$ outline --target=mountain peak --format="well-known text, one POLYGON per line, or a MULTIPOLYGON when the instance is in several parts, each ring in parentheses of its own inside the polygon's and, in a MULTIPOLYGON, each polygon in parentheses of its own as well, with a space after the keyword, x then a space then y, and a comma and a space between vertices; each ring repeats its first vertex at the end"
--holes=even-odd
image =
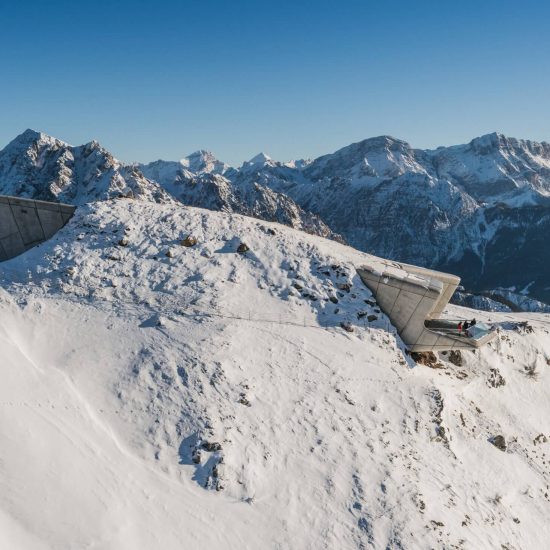
POLYGON ((6 147, 6 149, 18 149, 22 147, 27 147, 33 144, 38 142, 48 144, 65 144, 61 141, 42 132, 36 131, 32 129, 26 129, 26 130, 14 138, 6 147))
POLYGON ((229 166, 216 158, 212 152, 203 149, 199 149, 186 157, 180 161, 181 165, 190 171, 196 173, 209 173, 222 174, 229 166))
POLYGON ((475 138, 468 144, 476 153, 484 155, 490 153, 496 152, 500 150, 521 150, 528 151, 533 154, 539 155, 541 154, 547 156, 550 152, 550 145, 546 142, 539 142, 528 140, 508 137, 501 133, 497 132, 493 132, 475 138))
POLYGON ((211 151, 203 149, 200 149, 196 151, 185 157, 185 159, 189 160, 196 159, 213 160, 217 160, 211 151))
POLYGON ((247 162, 249 163, 247 164, 263 164, 272 160, 270 157, 263 152, 260 152, 247 162))
POLYGON ((44 134, 35 130, 28 128, 23 132, 14 139, 23 141, 40 139, 44 134))
POLYGON ((504 144, 508 142, 508 138, 502 134, 496 131, 475 138, 471 140, 470 144, 475 148, 497 148, 504 144))

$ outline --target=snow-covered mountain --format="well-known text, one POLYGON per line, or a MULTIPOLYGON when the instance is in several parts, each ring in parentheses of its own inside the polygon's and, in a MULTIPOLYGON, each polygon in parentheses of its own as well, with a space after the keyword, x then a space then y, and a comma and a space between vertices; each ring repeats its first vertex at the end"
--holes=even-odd
POLYGON ((178 181, 184 181, 203 174, 214 174, 223 175, 223 173, 230 169, 230 166, 218 160, 210 151, 200 150, 179 161, 166 161, 160 160, 145 164, 138 164, 137 166, 146 177, 165 186, 169 186, 178 181))
POLYGON ((171 196, 189 205, 251 216, 281 223, 319 235, 338 239, 340 235, 354 247, 385 257, 459 273, 467 290, 478 292, 501 288, 528 289, 527 297, 550 303, 550 262, 544 253, 550 228, 550 144, 509 138, 496 133, 476 138, 467 144, 428 150, 413 149, 407 142, 386 136, 364 140, 313 160, 280 163, 262 152, 238 168, 230 167, 206 151, 199 151, 179 161, 156 161, 148 164, 124 166, 95 142, 77 148, 36 132, 26 131, 0 152, 0 193, 56 199, 77 204, 122 195, 139 196, 154 200, 167 200, 171 196))
POLYGON ((329 229, 318 216, 305 211, 290 198, 253 182, 249 182, 237 188, 223 174, 231 175, 235 170, 217 159, 208 151, 198 151, 178 162, 157 161, 146 165, 124 165, 95 141, 75 148, 57 139, 28 129, 6 146, 0 153, 0 194, 47 200, 54 200, 77 205, 121 196, 156 201, 168 201, 172 197, 187 204, 212 209, 238 213, 285 224, 318 235, 338 239, 342 239, 329 229))
POLYGON ((550 144, 508 138, 496 133, 472 140, 469 144, 431 150, 415 150, 406 142, 386 136, 364 140, 317 159, 301 168, 271 161, 237 173, 234 181, 254 181, 290 196, 302 207, 319 215, 332 230, 338 232, 353 246, 385 257, 451 270, 461 275, 466 286, 473 290, 485 290, 498 287, 528 287, 532 297, 550 301, 550 262, 542 252, 550 230, 550 144))
POLYGON ((349 247, 273 223, 170 203, 116 200, 81 205, 72 220, 53 239, 6 263, 0 269, 0 440, 0 547, 12 549, 99 548, 103 550, 258 549, 414 549, 418 548, 545 549, 549 536, 550 476, 548 431, 550 378, 549 317, 541 314, 485 313, 451 306, 447 316, 493 321, 499 325, 498 339, 476 353, 439 354, 428 366, 415 365, 354 270, 367 256, 349 247), (193 247, 181 244, 190 234, 197 240, 193 247))
POLYGON ((174 197, 185 204, 210 209, 247 215, 269 221, 274 221, 321 236, 341 240, 340 236, 336 234, 317 216, 304 210, 292 199, 251 178, 240 178, 239 173, 248 174, 254 167, 277 164, 263 153, 256 156, 237 170, 218 160, 209 152, 199 151, 179 162, 159 160, 146 165, 139 165, 139 168, 146 177, 157 182, 174 197))
POLYGON ((92 201, 122 196, 158 201, 167 200, 169 196, 161 187, 145 178, 141 172, 133 167, 123 165, 95 141, 75 148, 57 139, 32 130, 27 130, 12 141, 0 152, 0 194, 47 200, 56 200, 67 203, 79 205, 92 201))

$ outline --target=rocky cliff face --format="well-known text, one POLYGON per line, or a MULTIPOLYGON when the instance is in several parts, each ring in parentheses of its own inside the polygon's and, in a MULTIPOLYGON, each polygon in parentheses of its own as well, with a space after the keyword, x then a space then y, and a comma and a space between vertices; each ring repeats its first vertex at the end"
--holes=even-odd
POLYGON ((97 200, 103 200, 119 196, 133 197, 156 201, 168 200, 168 195, 160 186, 144 177, 142 173, 134 167, 123 165, 95 141, 81 146, 73 147, 59 140, 38 132, 27 130, 7 145, 0 153, 0 194, 13 195, 38 199, 59 201, 78 205, 97 200))

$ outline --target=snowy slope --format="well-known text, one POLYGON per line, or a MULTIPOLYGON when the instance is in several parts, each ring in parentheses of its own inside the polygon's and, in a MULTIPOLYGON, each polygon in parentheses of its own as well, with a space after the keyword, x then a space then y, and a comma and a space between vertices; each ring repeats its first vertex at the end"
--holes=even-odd
POLYGON ((520 314, 530 325, 519 327, 511 313, 487 314, 453 307, 449 314, 501 322, 499 339, 478 354, 464 353, 460 368, 441 356, 440 369, 417 366, 403 352, 393 330, 353 271, 366 255, 351 248, 278 225, 238 216, 176 205, 118 200, 82 206, 68 225, 50 241, 0 266, 0 323, 1 361, 0 548, 99 548, 103 549, 258 548, 544 548, 549 535, 548 405, 550 344, 548 315, 520 314), (487 439, 499 435, 506 437, 507 451, 496 449, 487 439), (187 248, 179 243, 191 233, 198 245, 187 248), (250 249, 243 255, 235 251, 243 241, 250 249), (341 329, 342 320, 353 325, 353 333, 341 329))

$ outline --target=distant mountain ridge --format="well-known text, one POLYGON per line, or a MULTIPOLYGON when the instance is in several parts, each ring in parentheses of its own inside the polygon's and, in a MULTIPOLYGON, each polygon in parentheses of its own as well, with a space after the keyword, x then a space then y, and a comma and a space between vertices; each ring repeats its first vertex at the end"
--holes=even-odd
POLYGON ((506 287, 518 291, 527 287, 530 297, 550 303, 550 261, 544 251, 550 234, 550 144, 512 138, 496 133, 478 137, 466 144, 428 150, 414 149, 406 142, 386 135, 357 142, 311 161, 277 162, 262 152, 236 169, 220 161, 211 152, 200 150, 179 161, 160 160, 146 164, 124 165, 96 142, 77 147, 28 129, 0 151, 0 193, 63 201, 78 204, 120 196, 128 196, 161 202, 176 199, 186 204, 275 221, 325 237, 338 239, 340 234, 353 247, 384 257, 452 271, 462 276, 465 287, 474 292, 506 287))
POLYGON ((529 288, 530 297, 550 302, 550 263, 544 252, 550 229, 550 144, 519 140, 494 133, 474 139, 469 144, 426 150, 414 149, 406 142, 387 136, 367 139, 318 158, 300 169, 271 161, 246 172, 240 171, 235 176, 236 182, 257 181, 294 199, 300 206, 320 216, 329 227, 343 236, 352 246, 380 256, 417 264, 451 270, 462 276, 465 286, 473 290, 487 290, 499 287, 529 288))
POLYGON ((119 197, 126 197, 158 202, 166 202, 176 199, 188 205, 242 214, 280 223, 324 237, 341 240, 318 216, 305 211, 290 198, 253 182, 237 190, 231 181, 221 175, 236 172, 207 151, 198 151, 178 162, 157 161, 146 165, 124 165, 96 141, 80 146, 73 146, 35 130, 27 130, 9 143, 0 153, 0 194, 47 200, 59 201, 77 205, 119 197))

